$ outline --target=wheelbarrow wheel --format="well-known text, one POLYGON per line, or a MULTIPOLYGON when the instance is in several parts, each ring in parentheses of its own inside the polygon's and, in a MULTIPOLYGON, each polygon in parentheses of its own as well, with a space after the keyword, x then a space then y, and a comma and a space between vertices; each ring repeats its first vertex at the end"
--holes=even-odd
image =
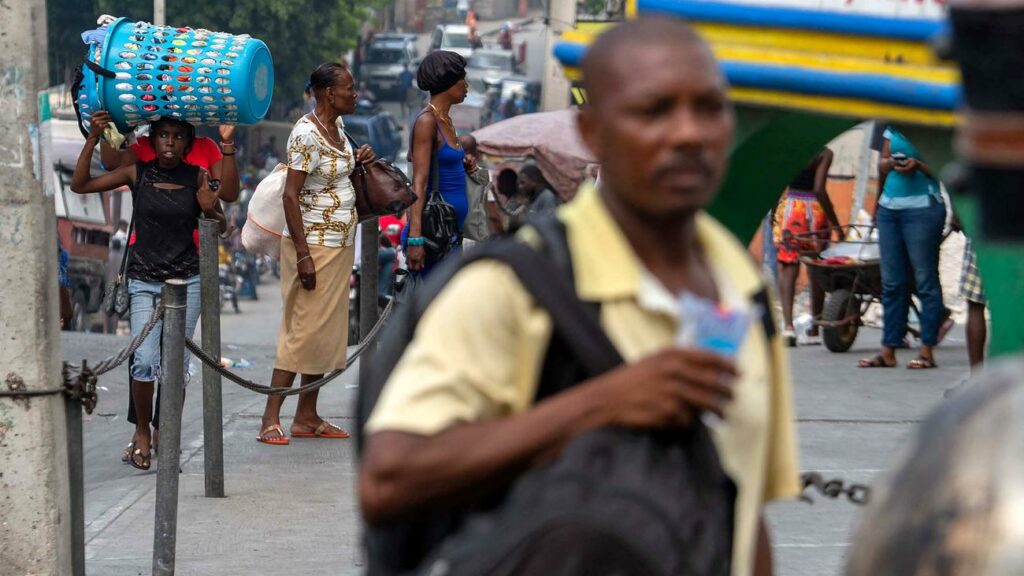
MULTIPOLYGON (((857 337, 859 326, 858 319, 855 319, 842 326, 822 326, 822 339, 826 348, 832 352, 840 353, 849 351, 857 337)), ((836 322, 847 318, 855 312, 853 306, 859 304, 859 300, 855 299, 849 289, 840 289, 829 293, 826 298, 822 314, 822 320, 826 322, 836 322)))

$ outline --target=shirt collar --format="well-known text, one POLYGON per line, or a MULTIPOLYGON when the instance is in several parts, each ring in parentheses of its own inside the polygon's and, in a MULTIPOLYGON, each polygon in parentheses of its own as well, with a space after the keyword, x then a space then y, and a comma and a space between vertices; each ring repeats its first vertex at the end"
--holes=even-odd
MULTIPOLYGON (((628 298, 639 298, 643 287, 643 265, 595 187, 589 183, 583 185, 574 200, 563 207, 559 213, 566 227, 574 269, 577 292, 582 299, 597 302, 628 298)), ((738 292, 747 297, 752 296, 762 288, 763 282, 757 269, 745 248, 723 226, 710 216, 702 212, 696 218, 697 238, 715 272, 716 277, 726 281, 738 292)))

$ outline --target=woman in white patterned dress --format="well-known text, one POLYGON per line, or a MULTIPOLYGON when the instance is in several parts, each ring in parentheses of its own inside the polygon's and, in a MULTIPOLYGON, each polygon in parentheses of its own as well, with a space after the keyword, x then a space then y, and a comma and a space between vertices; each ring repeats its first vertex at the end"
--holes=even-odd
MULTIPOLYGON (((301 374, 303 384, 317 380, 327 373, 344 367, 346 361, 348 314, 348 283, 354 260, 354 241, 358 221, 354 194, 349 177, 355 161, 372 162, 376 155, 368 145, 354 151, 345 138, 341 116, 355 111, 356 93, 353 77, 344 65, 336 63, 321 64, 311 75, 310 81, 316 100, 315 110, 298 120, 288 140, 288 170, 283 199, 287 225, 281 245, 281 283, 284 309, 272 379, 272 387, 291 387, 297 374, 301 374)), ((345 431, 321 418, 317 412, 317 391, 300 394, 290 432, 292 437, 348 438, 345 431)), ((258 440, 265 443, 282 445, 290 442, 280 426, 280 410, 285 397, 271 396, 267 401, 258 440)))

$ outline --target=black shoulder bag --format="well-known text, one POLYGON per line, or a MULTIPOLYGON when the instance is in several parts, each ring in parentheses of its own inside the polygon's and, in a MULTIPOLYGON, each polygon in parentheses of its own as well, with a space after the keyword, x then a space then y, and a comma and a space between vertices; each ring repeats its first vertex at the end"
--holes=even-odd
MULTIPOLYGON (((127 286, 126 269, 131 246, 130 242, 134 231, 134 224, 141 195, 133 193, 133 204, 131 217, 118 274, 111 284, 107 288, 100 309, 109 316, 115 316, 123 319, 130 309, 130 300, 127 286)), ((148 169, 143 168, 137 176, 137 183, 136 188, 141 189, 140 184, 144 177, 148 177, 148 169)))
POLYGON ((432 162, 432 171, 431 188, 421 218, 421 235, 424 239, 425 261, 428 265, 438 262, 448 254, 457 241, 458 230, 457 225, 457 214, 454 206, 444 200, 439 191, 439 175, 436 136, 433 141, 431 154, 432 162))

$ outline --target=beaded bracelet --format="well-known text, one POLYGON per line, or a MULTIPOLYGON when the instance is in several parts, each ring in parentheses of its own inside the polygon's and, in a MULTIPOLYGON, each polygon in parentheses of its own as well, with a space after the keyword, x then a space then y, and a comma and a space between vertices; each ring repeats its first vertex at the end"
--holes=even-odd
POLYGON ((425 245, 425 239, 422 237, 408 237, 407 242, 408 246, 413 247, 420 247, 425 245))

